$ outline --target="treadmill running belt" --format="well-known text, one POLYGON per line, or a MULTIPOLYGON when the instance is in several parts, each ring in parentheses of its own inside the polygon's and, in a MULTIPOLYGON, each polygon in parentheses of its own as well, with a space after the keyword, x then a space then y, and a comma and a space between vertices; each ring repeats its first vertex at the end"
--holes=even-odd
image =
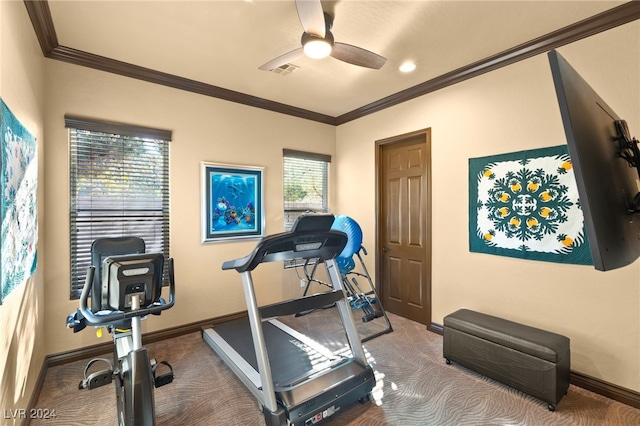
MULTIPOLYGON (((263 323, 263 330, 274 386, 283 387, 291 386, 306 378, 311 374, 322 370, 334 364, 325 356, 299 340, 267 321, 263 323)), ((257 363, 248 317, 215 325, 214 330, 241 356, 258 372, 257 363)))

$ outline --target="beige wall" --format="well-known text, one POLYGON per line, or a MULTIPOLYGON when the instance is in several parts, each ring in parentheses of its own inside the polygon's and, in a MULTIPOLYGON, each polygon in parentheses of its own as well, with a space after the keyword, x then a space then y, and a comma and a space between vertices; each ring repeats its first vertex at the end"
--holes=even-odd
MULTIPOLYGON (((255 241, 208 244, 200 243, 200 165, 202 161, 264 167, 264 192, 267 233, 283 232, 282 147, 317 152, 335 156, 335 128, 330 126, 101 72, 56 61, 47 61, 45 128, 49 145, 46 160, 46 201, 48 206, 46 236, 50 255, 45 265, 47 336, 47 353, 57 353, 99 342, 90 330, 74 334, 63 327, 65 317, 77 307, 77 301, 69 301, 68 134, 64 126, 64 113, 172 130, 174 135, 170 150, 171 212, 171 254, 175 260, 177 288, 176 305, 159 316, 143 321, 143 332, 158 330, 246 310, 240 277, 236 272, 220 270, 223 261, 244 256, 253 249, 255 241)), ((281 264, 268 264, 257 269, 254 278, 260 303, 271 303, 283 297, 283 270, 281 264)))
POLYGON ((23 420, 11 418, 17 410, 26 408, 32 393, 46 353, 44 338, 44 306, 43 263, 44 255, 43 220, 44 204, 43 200, 44 150, 43 140, 44 72, 44 60, 23 2, 10 2, 0 1, 0 96, 18 119, 37 139, 39 165, 38 176, 38 207, 39 227, 38 262, 36 274, 11 293, 0 308, 0 409, 4 410, 0 419, 1 424, 18 424, 23 420))
MULTIPOLYGON (((362 224, 366 247, 375 245, 375 141, 420 129, 432 128, 432 276, 433 322, 442 324, 444 316, 463 306, 565 334, 571 339, 572 370, 640 392, 640 261, 619 270, 603 273, 588 267, 528 261, 468 252, 468 158, 564 144, 565 139, 549 66, 546 54, 535 57, 338 127, 337 131, 338 205, 341 212, 348 212, 362 224)), ((561 48, 560 52, 590 83, 618 114, 626 118, 635 135, 640 133, 640 24, 636 22, 561 48)))

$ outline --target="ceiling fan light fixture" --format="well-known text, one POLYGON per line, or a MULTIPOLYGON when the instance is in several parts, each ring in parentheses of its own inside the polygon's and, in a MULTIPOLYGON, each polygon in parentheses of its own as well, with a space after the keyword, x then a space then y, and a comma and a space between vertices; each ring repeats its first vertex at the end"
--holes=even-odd
POLYGON ((329 56, 332 50, 333 41, 331 37, 322 38, 304 33, 302 40, 303 48, 305 55, 311 58, 316 59, 321 59, 329 56))

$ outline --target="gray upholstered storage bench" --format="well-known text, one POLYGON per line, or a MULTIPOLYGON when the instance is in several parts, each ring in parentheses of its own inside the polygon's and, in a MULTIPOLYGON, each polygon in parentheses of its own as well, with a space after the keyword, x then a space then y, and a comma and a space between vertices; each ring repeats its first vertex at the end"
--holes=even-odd
POLYGON ((508 385, 548 403, 549 410, 553 411, 558 403, 568 390, 570 370, 570 342, 567 337, 500 318, 464 309, 460 309, 444 318, 443 354, 448 364, 452 361, 508 385))

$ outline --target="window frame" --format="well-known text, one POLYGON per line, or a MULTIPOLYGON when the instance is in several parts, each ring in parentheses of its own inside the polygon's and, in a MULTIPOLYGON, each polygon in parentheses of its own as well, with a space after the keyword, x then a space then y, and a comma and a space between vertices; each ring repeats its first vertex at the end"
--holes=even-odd
MULTIPOLYGON (((151 245, 154 252, 161 251, 168 259, 170 251, 170 220, 169 216, 170 194, 169 180, 170 176, 170 144, 172 135, 171 131, 73 116, 65 114, 65 126, 68 130, 69 144, 69 199, 70 277, 70 300, 78 299, 84 286, 87 266, 91 263, 90 245, 86 233, 90 234, 89 240, 102 237, 137 236, 153 235, 146 239, 147 251, 151 245), (118 234, 116 226, 107 225, 106 230, 94 231, 93 226, 98 224, 108 209, 103 207, 89 208, 79 207, 87 198, 78 197, 78 182, 83 173, 79 168, 79 160, 83 159, 89 163, 93 170, 92 156, 109 148, 107 140, 130 144, 139 143, 159 147, 158 155, 150 156, 158 162, 161 176, 146 170, 145 166, 130 168, 120 166, 120 170, 128 170, 127 177, 136 176, 138 184, 146 184, 150 178, 160 191, 160 195, 150 197, 155 207, 146 209, 132 208, 128 205, 116 210, 114 223, 119 221, 123 231, 118 234), (90 213, 79 221, 79 212, 90 213), (146 218, 153 219, 154 225, 150 226, 146 218), (135 222, 146 223, 136 228, 135 222), (131 230, 137 231, 137 235, 132 235, 131 230), (93 234, 105 232, 103 236, 93 234), (78 154, 83 149, 88 150, 78 154), (140 216, 139 211, 145 211, 140 216), (140 219, 133 220, 134 216, 140 219)), ((111 157, 125 165, 126 156, 117 154, 111 157)), ((166 269, 169 262, 165 262, 165 285, 168 277, 166 269)), ((111 165, 102 170, 113 170, 111 165)), ((113 199, 123 199, 122 194, 113 199)))
MULTIPOLYGON (((295 220, 299 216, 309 211, 326 213, 330 211, 329 206, 330 171, 331 155, 288 149, 283 149, 283 225, 285 231, 289 231, 295 220), (292 207, 287 207, 288 202, 286 199, 288 179, 287 177, 286 162, 286 158, 290 158, 320 162, 324 163, 321 166, 323 175, 320 178, 322 182, 322 200, 321 205, 306 205, 298 208, 292 207)), ((285 268, 297 267, 305 263, 298 260, 285 261, 285 268)))
POLYGON ((284 228, 287 232, 294 221, 286 222, 287 212, 299 212, 299 215, 307 211, 323 212, 325 213, 329 211, 329 185, 331 156, 330 155, 287 149, 283 149, 283 208, 285 219, 284 228), (323 187, 322 190, 322 205, 320 206, 307 205, 296 208, 292 207, 287 208, 286 191, 287 179, 286 158, 290 158, 320 162, 324 163, 323 166, 323 175, 321 178, 323 187))

